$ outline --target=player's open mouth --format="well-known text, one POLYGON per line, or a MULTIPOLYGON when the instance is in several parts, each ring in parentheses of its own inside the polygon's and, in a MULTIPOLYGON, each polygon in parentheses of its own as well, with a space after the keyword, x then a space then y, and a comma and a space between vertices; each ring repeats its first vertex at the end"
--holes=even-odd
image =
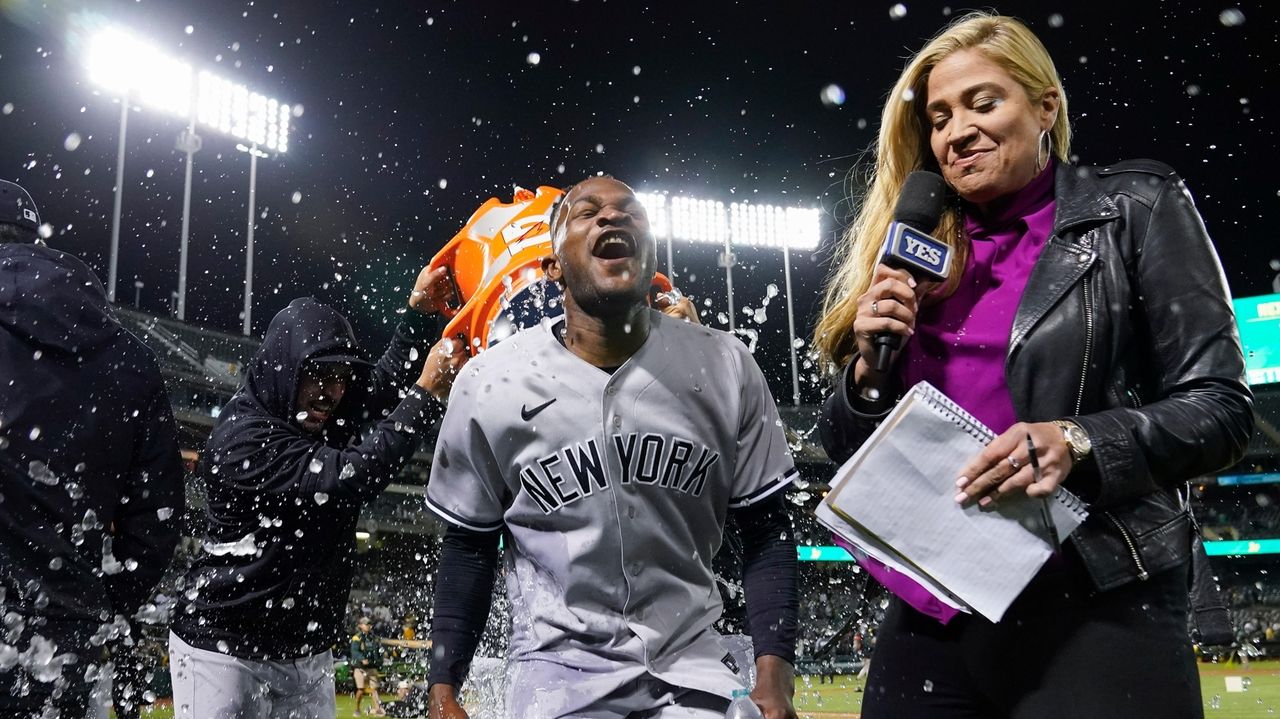
POLYGON ((635 240, 630 234, 620 230, 611 230, 598 237, 592 249, 593 256, 600 259, 609 260, 623 259, 635 256, 635 240))

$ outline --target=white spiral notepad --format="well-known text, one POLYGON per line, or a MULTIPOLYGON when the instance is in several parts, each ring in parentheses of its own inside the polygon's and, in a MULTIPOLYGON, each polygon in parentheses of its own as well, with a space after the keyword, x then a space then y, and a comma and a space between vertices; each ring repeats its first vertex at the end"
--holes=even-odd
MULTIPOLYGON (((948 604, 977 612, 996 622, 1051 555, 1051 547, 1038 502, 1025 496, 1000 501, 993 510, 955 504, 955 481, 960 471, 996 434, 931 385, 923 381, 912 388, 854 456, 839 469, 817 514, 819 520, 868 554, 910 576, 948 604)), ((1064 539, 1088 517, 1085 503, 1062 487, 1049 502, 1051 516, 1059 536, 1064 539)))

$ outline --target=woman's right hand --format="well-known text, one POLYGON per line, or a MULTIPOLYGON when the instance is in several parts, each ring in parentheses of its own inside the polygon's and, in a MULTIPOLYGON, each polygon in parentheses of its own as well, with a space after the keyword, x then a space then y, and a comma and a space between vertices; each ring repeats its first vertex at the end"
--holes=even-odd
POLYGON ((430 686, 428 698, 429 719, 469 719, 469 716, 456 699, 454 687, 450 685, 437 683, 430 686))
POLYGON ((926 290, 906 270, 894 269, 878 263, 868 290, 857 298, 858 307, 853 326, 858 351, 854 373, 855 389, 878 388, 884 383, 885 374, 876 372, 878 348, 872 339, 878 334, 889 333, 900 338, 899 348, 914 332, 919 298, 926 290))

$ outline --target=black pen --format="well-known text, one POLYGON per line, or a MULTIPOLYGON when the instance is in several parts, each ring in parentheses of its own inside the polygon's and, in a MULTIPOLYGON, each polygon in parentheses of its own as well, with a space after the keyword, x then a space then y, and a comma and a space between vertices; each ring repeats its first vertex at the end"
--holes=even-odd
MULTIPOLYGON (((1048 534, 1051 545, 1054 552, 1061 552, 1060 540, 1050 512, 1049 497, 1042 497, 1040 504, 1040 512, 1042 521, 1048 534)), ((1033 477, 1036 484, 1040 483, 1042 476, 1035 447, 1030 432, 1026 438, 1030 464, 1033 472, 1033 477)))

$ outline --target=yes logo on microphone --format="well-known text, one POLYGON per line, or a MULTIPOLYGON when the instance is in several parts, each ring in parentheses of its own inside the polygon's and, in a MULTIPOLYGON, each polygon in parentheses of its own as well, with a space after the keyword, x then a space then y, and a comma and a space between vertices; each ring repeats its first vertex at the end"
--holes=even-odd
POLYGON ((948 246, 928 235, 917 230, 902 222, 892 222, 886 240, 882 261, 893 267, 910 270, 919 279, 928 279, 936 281, 945 281, 948 272, 951 254, 948 246))

